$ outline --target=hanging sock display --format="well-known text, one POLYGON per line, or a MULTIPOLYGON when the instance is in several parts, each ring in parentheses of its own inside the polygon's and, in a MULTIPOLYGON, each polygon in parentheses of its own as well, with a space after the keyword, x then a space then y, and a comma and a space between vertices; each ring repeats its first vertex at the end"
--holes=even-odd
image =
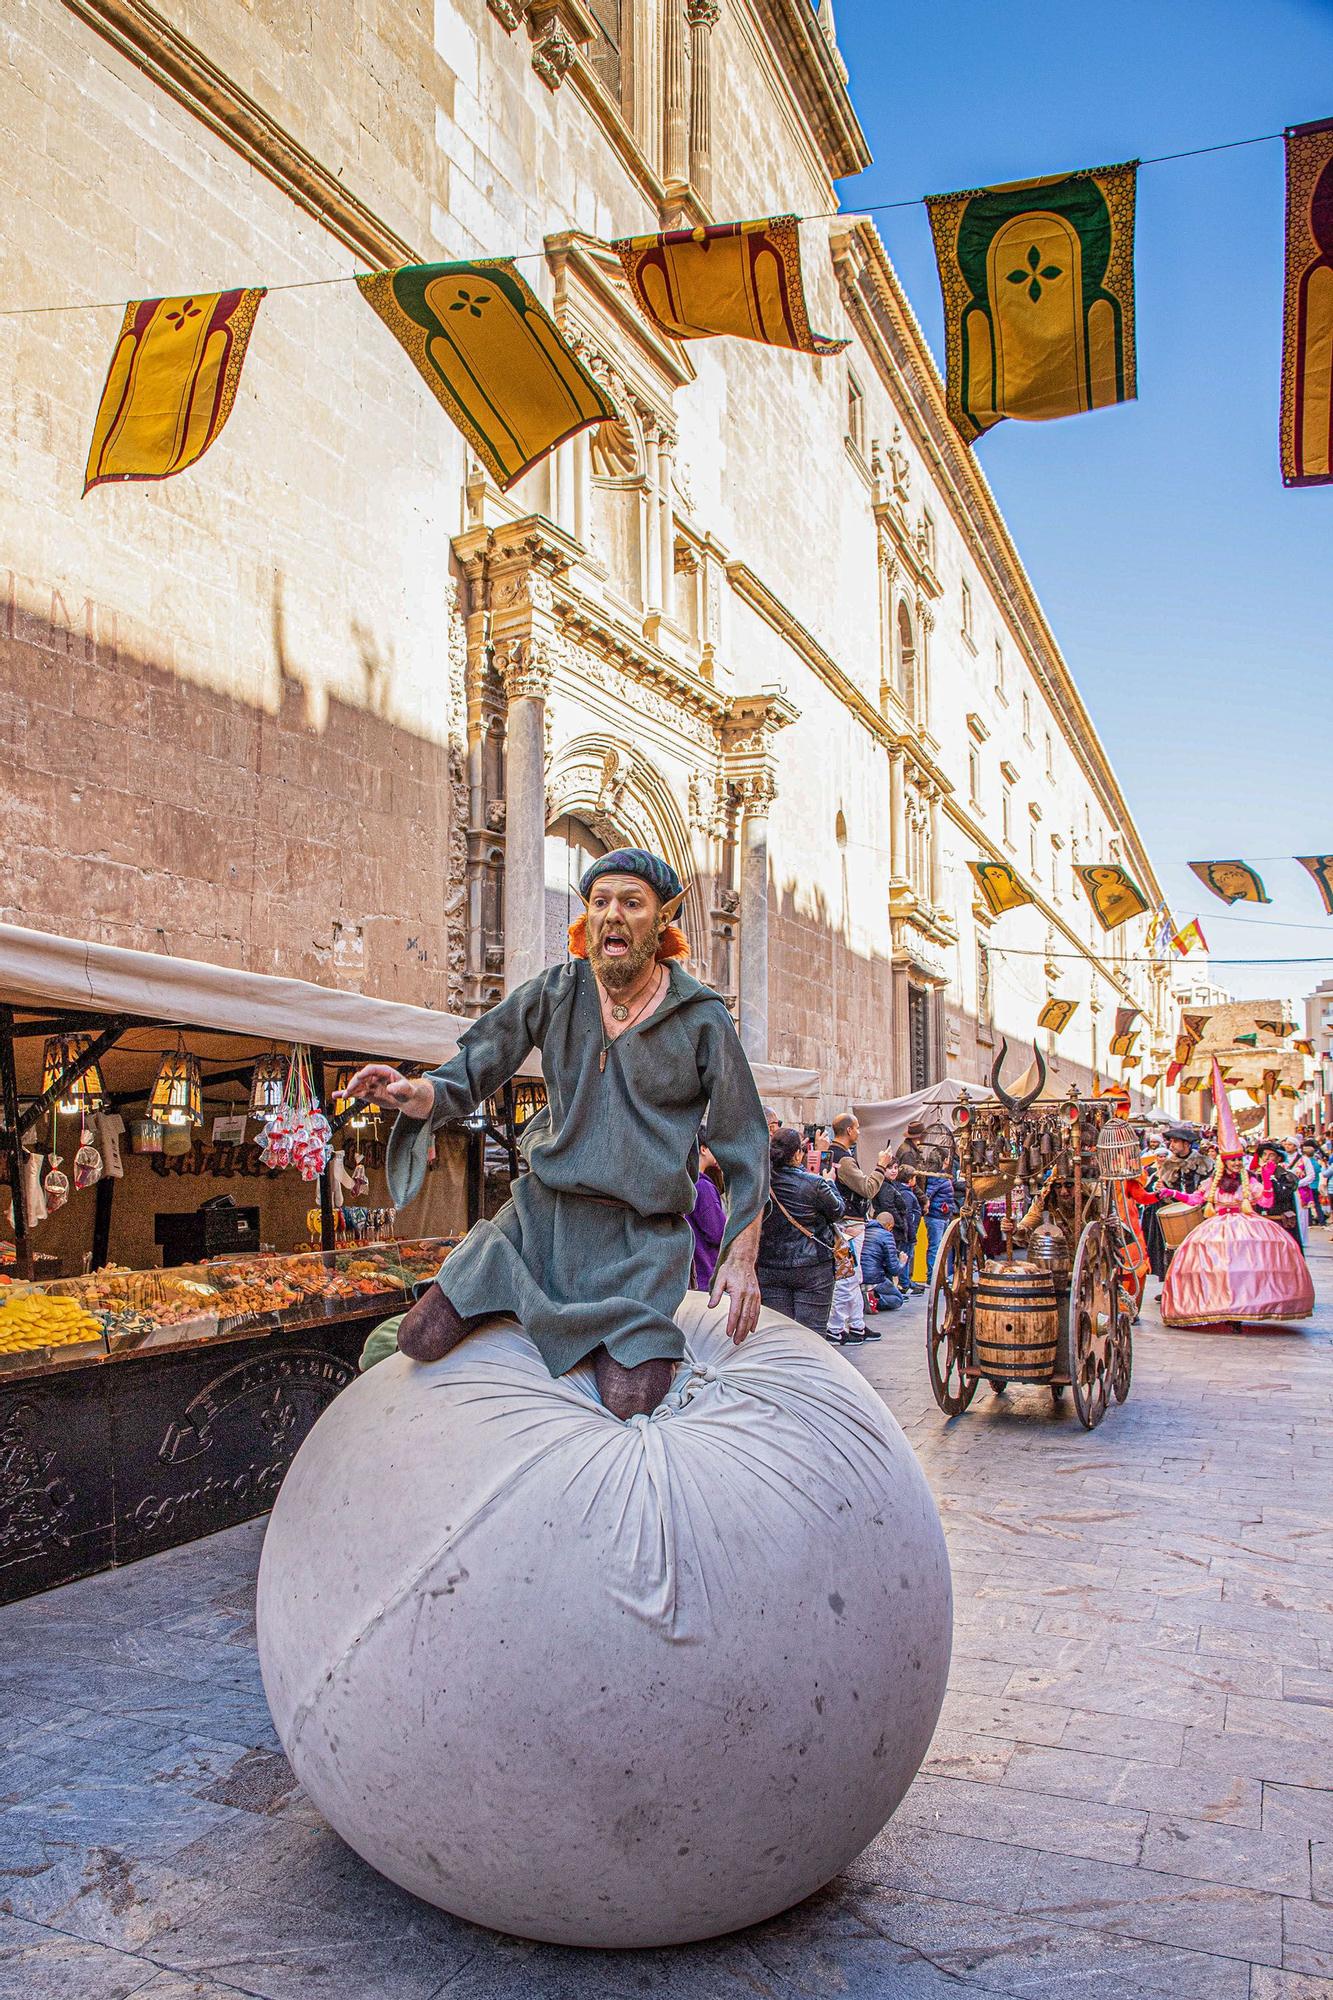
POLYGON ((820 356, 841 352, 849 342, 814 334, 809 323, 801 271, 798 216, 788 215, 614 240, 613 245, 640 310, 659 331, 675 339, 733 336, 820 356))
POLYGON ((602 388, 565 341, 560 330, 509 259, 416 265, 356 276, 363 297, 408 354, 426 384, 496 482, 506 489, 567 438, 589 425, 616 420, 618 413, 602 388))
POLYGON ((1299 863, 1312 877, 1320 894, 1326 914, 1333 916, 1333 854, 1307 857, 1295 857, 1299 863))
POLYGON ((1037 1026, 1048 1030, 1054 1034, 1060 1034, 1068 1024, 1078 1005, 1078 1001, 1050 997, 1043 1006, 1037 1018, 1037 1026))
POLYGON ((1286 233, 1280 445, 1282 476, 1286 486, 1309 486, 1333 483, 1333 118, 1286 129, 1286 233))
POLYGON ((1095 864, 1075 864, 1073 869, 1099 921, 1105 929, 1112 929, 1149 910, 1149 903, 1141 888, 1120 864, 1099 863, 1095 864))
POLYGON ((1023 884, 1014 868, 1004 863, 988 861, 968 861, 967 865, 972 875, 981 899, 991 914, 996 916, 1034 901, 1033 897, 1023 884))
POLYGON ((950 417, 965 440, 973 442, 1003 417, 1047 421, 1135 398, 1134 234, 1137 163, 1131 163, 927 198, 944 303, 947 399, 950 417))
POLYGON ((1228 905, 1241 901, 1265 904, 1271 901, 1257 872, 1243 861, 1232 859, 1188 863, 1190 870, 1211 892, 1228 905))
POLYGON ((255 288, 131 302, 127 305, 96 416, 85 475, 84 494, 103 483, 166 479, 196 463, 218 437, 234 406, 249 340, 265 290, 255 288))

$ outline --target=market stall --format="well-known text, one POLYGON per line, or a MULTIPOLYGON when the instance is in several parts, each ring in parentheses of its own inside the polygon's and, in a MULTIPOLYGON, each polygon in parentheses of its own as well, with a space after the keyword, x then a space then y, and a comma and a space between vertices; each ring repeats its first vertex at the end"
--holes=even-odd
POLYGON ((364 1337, 378 1320, 403 1308, 483 1206, 488 1151, 516 1170, 516 1107, 532 1083, 521 1079, 462 1127, 438 1134, 434 1168, 411 1211, 394 1213, 383 1180, 386 1124, 339 1092, 351 1070, 372 1057, 420 1070, 450 1057, 467 1022, 447 1015, 290 980, 0 926, 0 1412, 0 1602, 157 1550, 264 1511, 315 1417, 353 1376, 364 1337))

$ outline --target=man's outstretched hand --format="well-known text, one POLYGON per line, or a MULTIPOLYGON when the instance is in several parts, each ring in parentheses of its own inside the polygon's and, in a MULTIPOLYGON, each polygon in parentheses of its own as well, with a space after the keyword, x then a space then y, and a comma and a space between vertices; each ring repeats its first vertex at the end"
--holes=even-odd
POLYGON ((362 1102, 388 1104, 414 1118, 424 1120, 432 1116, 435 1106, 434 1088, 428 1078, 408 1079, 389 1064, 371 1063, 360 1068, 348 1081, 346 1093, 362 1102))
POLYGON ((709 1307, 717 1307, 725 1294, 729 1301, 727 1335, 738 1345, 755 1329, 762 1303, 756 1269, 756 1258, 762 1218, 758 1218, 737 1237, 725 1258, 716 1268, 709 1296, 709 1307))

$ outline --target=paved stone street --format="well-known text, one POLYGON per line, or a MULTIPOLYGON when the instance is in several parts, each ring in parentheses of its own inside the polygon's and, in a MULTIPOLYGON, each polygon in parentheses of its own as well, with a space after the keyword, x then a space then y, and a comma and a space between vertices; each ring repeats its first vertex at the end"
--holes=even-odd
POLYGON ((1233 1339, 1163 1333, 1149 1309, 1137 1345, 1132 1401, 1089 1437, 1041 1391, 981 1392, 969 1414, 946 1427, 928 1398, 920 1301, 882 1324, 886 1338, 857 1354, 912 1436, 943 1510, 955 1570, 956 1632, 950 1691, 929 1761, 888 1831, 829 1889, 782 1919, 717 1944, 661 1953, 583 1955, 491 1936, 418 1904, 374 1876, 324 1826, 294 1786, 269 1727, 253 1652, 250 1617, 260 1524, 0 1612, 0 1994, 20 2000, 218 2000, 239 1993, 279 2000, 484 2000, 663 1994, 675 2000, 976 1995, 1122 2000, 1333 2000, 1333 1256, 1314 1258, 1321 1316, 1293 1333, 1233 1339))

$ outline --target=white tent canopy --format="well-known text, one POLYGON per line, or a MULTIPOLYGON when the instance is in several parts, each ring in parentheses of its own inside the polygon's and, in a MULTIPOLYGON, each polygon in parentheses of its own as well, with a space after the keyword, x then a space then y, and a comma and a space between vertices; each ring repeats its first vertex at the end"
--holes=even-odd
POLYGON ((953 1108, 966 1092, 971 1101, 989 1100, 992 1094, 988 1086, 980 1083, 965 1084, 953 1078, 946 1078, 902 1097, 882 1103, 857 1105, 852 1108, 862 1127, 860 1153, 863 1162, 873 1162, 880 1151, 898 1149, 909 1123, 919 1120, 928 1127, 942 1123, 951 1127, 953 1108))
MULTIPOLYGON (((265 1040, 312 1043, 331 1049, 437 1065, 453 1055, 469 1021, 443 1012, 324 987, 304 980, 240 971, 203 962, 81 940, 0 924, 0 1001, 25 1008, 63 1007, 126 1015, 265 1040)), ((523 1074, 541 1074, 535 1054, 523 1065, 523 1074)))
POLYGON ((750 1065, 761 1097, 765 1104, 773 1103, 775 1108, 784 1101, 813 1099, 818 1096, 821 1088, 819 1071, 755 1062, 750 1065))

